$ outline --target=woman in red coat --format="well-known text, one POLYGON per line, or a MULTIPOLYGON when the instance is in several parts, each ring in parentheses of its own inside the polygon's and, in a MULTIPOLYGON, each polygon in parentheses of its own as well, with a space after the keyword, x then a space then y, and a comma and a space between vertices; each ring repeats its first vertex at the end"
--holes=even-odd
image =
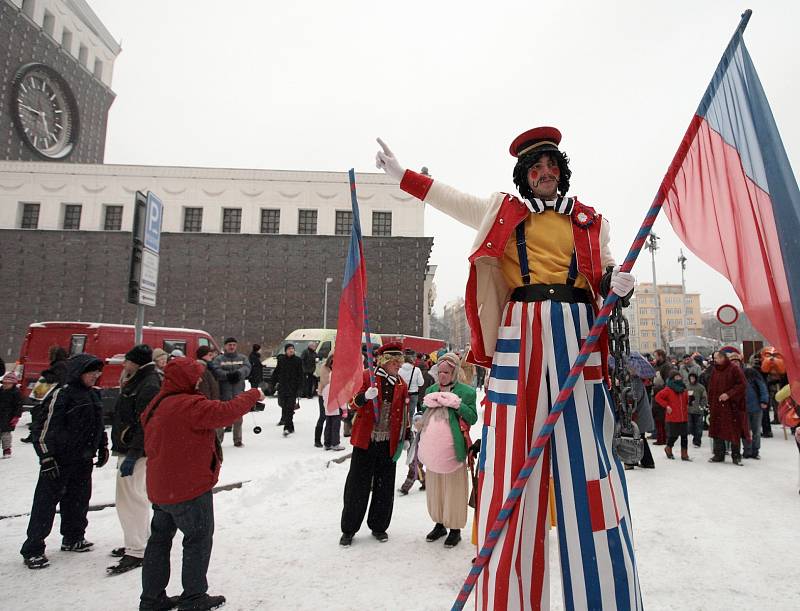
POLYGON ((708 397, 710 408, 710 419, 709 436, 713 438, 713 456, 709 462, 724 462, 726 441, 731 442, 731 454, 733 463, 741 467, 741 439, 749 438, 749 431, 746 410, 746 382, 742 369, 730 360, 725 352, 717 351, 714 355, 714 365, 708 385, 708 397))
POLYGON ((681 460, 686 461, 691 461, 688 455, 688 393, 682 375, 678 371, 674 371, 666 382, 666 387, 656 394, 655 401, 666 408, 665 418, 667 438, 664 450, 668 459, 674 459, 673 452, 673 447, 679 436, 681 440, 681 460))

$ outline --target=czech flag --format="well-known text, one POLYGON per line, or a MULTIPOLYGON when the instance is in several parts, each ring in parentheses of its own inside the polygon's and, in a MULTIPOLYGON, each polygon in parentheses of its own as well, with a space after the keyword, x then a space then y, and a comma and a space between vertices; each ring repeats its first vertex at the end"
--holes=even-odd
POLYGON ((361 232, 359 209, 357 201, 354 170, 350 169, 349 175, 352 211, 352 228, 339 306, 334 363, 328 398, 328 405, 346 409, 348 404, 362 385, 363 376, 362 335, 366 321, 366 301, 367 279, 361 232))
POLYGON ((729 43, 661 186, 661 192, 667 216, 680 239, 700 258, 730 280, 751 322, 784 356, 790 381, 800 380, 800 346, 798 342, 800 313, 800 193, 763 88, 743 40, 743 33, 751 13, 748 9, 729 43))

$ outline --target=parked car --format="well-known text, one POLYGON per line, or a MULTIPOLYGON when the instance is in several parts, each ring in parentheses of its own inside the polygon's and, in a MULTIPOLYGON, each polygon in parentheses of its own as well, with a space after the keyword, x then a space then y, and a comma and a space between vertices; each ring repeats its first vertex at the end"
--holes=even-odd
MULTIPOLYGON (((284 346, 288 343, 294 344, 296 353, 300 355, 312 342, 317 342, 317 360, 326 359, 335 346, 337 330, 333 329, 298 329, 291 332, 272 352, 272 356, 268 357, 262 361, 263 369, 263 381, 269 381, 277 364, 277 355, 284 353, 284 346)), ((370 337, 372 343, 376 348, 382 344, 381 335, 372 333, 370 337)), ((362 339, 362 345, 367 341, 365 335, 362 339)))
MULTIPOLYGON (((119 385, 125 353, 134 345, 134 326, 91 322, 38 322, 30 325, 22 345, 15 367, 15 372, 20 380, 24 402, 29 407, 38 401, 30 394, 43 372, 49 365, 48 357, 50 346, 57 345, 63 347, 70 357, 85 352, 96 355, 105 365, 98 383, 102 393, 105 415, 110 416, 119 392, 119 385)), ((206 331, 192 329, 159 327, 143 327, 143 342, 154 348, 161 348, 169 353, 178 348, 185 354, 192 357, 198 347, 205 345, 218 349, 215 341, 206 331)))

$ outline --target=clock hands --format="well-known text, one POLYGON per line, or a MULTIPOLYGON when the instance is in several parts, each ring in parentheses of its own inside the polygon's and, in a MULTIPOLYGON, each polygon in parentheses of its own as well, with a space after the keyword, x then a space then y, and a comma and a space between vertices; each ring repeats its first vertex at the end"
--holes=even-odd
POLYGON ((43 112, 35 109, 27 105, 20 102, 19 105, 22 109, 23 108, 40 116, 43 116, 44 114, 43 112))

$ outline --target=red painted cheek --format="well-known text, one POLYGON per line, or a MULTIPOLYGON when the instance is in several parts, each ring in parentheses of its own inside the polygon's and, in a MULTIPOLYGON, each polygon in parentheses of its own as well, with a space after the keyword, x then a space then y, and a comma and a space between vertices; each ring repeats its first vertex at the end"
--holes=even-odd
POLYGON ((530 169, 528 175, 529 179, 537 183, 540 178, 540 174, 538 170, 534 169, 530 169))
POLYGON ((558 166, 555 166, 550 168, 550 172, 554 178, 558 179, 560 176, 560 170, 558 166))

